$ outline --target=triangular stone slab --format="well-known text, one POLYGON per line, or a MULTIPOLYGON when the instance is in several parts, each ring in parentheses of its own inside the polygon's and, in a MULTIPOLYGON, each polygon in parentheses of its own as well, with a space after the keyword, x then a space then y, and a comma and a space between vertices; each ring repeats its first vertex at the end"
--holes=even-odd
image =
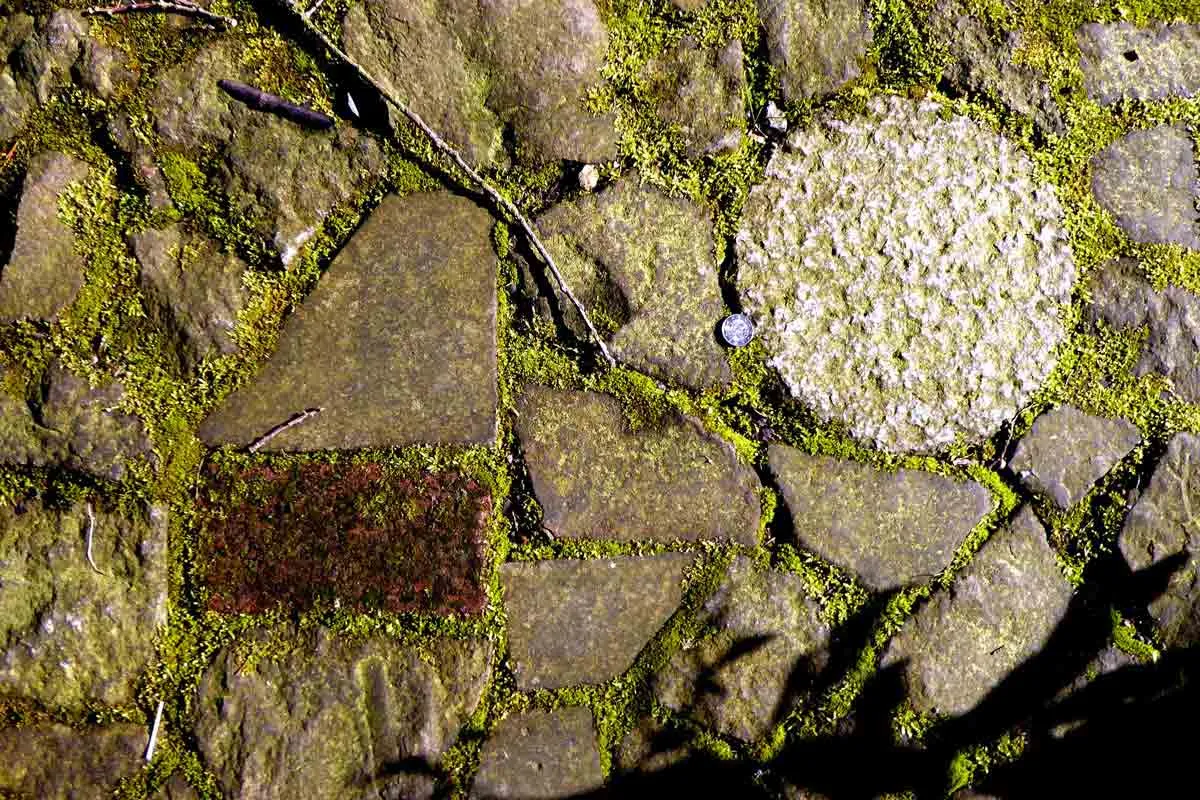
POLYGON ((496 258, 490 242, 492 219, 486 210, 447 191, 385 198, 334 260, 316 288, 284 325, 277 350, 251 382, 234 392, 200 427, 199 435, 208 445, 247 444, 307 408, 324 410, 270 439, 263 450, 294 451, 397 446, 421 442, 482 443, 494 439, 496 407, 496 258))

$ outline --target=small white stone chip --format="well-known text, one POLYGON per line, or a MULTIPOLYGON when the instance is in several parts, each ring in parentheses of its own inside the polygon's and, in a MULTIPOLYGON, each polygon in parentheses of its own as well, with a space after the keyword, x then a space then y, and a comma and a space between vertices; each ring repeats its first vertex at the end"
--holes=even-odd
POLYGON ((580 169, 578 176, 578 181, 581 189, 590 192, 594 190, 598 184, 599 180, 599 173, 595 165, 587 164, 580 169))

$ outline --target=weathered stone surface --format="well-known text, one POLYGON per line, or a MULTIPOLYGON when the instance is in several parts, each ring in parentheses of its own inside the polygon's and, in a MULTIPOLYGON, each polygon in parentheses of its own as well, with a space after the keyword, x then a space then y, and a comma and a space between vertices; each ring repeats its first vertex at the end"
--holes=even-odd
POLYGON ((115 705, 132 704, 139 675, 155 658, 155 630, 166 622, 167 580, 167 512, 155 506, 147 518, 128 518, 96 508, 90 555, 96 569, 89 564, 87 544, 88 514, 83 502, 63 511, 46 510, 37 500, 15 507, 0 507, 0 631, 0 692, 31 698, 45 704, 80 709, 87 701, 115 705))
MULTIPOLYGON (((345 15, 342 42, 346 52, 408 105, 473 164, 487 165, 500 147, 500 122, 486 106, 488 83, 483 66, 473 63, 464 52, 454 31, 440 18, 439 9, 447 4, 434 0, 368 0, 362 4, 351 4, 345 15)), ((401 115, 389 108, 395 126, 400 124, 401 115)))
POLYGON ((491 217, 481 206, 447 192, 386 197, 334 260, 316 288, 284 325, 277 350, 251 382, 234 392, 201 426, 198 433, 205 442, 247 444, 304 408, 324 408, 323 412, 275 437, 263 449, 283 451, 395 446, 420 442, 483 443, 494 438, 496 405, 496 258, 490 241, 491 217))
POLYGON ((958 576, 950 589, 934 596, 916 612, 884 652, 881 668, 907 660, 905 674, 910 700, 915 710, 952 715, 964 714, 982 700, 1010 671, 1040 650, 1066 611, 1073 590, 1060 571, 1042 527, 1028 507, 1023 508, 1008 528, 995 532, 958 576))
POLYGON ((408 759, 433 767, 478 704, 491 673, 492 648, 486 640, 433 640, 422 648, 404 647, 381 635, 355 641, 336 638, 323 629, 311 635, 285 630, 278 640, 290 643, 290 650, 260 659, 252 669, 240 670, 241 656, 231 649, 223 651, 201 679, 198 691, 195 734, 204 763, 213 773, 226 797, 244 800, 323 798, 330 800, 360 800, 368 788, 372 797, 405 797, 421 771, 403 768, 408 759))
POLYGON ((785 691, 799 692, 806 688, 802 683, 788 687, 794 671, 803 666, 805 676, 816 676, 828 662, 829 627, 819 618, 819 605, 807 596, 803 579, 797 575, 756 569, 748 558, 736 558, 724 583, 703 606, 703 618, 708 630, 703 640, 685 646, 654 680, 654 689, 664 704, 674 710, 695 715, 702 724, 751 742, 769 732, 771 724, 787 713, 779 704, 796 701, 796 696, 785 697, 785 691))
POLYGON ((239 313, 249 298, 249 292, 241 285, 241 278, 248 266, 235 255, 221 252, 210 239, 173 224, 165 229, 152 229, 134 235, 129 239, 141 267, 141 285, 161 323, 179 337, 179 360, 187 368, 194 366, 208 353, 229 354, 237 349, 232 333, 239 313))
POLYGON ((138 417, 121 412, 117 408, 124 399, 124 385, 119 381, 110 379, 92 388, 87 379, 74 375, 58 362, 53 362, 47 371, 45 380, 48 387, 41 408, 41 424, 56 436, 50 446, 51 460, 59 460, 71 467, 113 480, 120 480, 124 475, 126 462, 133 458, 144 457, 156 463, 145 427, 138 417))
POLYGON ((1172 647, 1186 647, 1200 642, 1200 522, 1192 508, 1200 508, 1200 476, 1195 472, 1200 465, 1200 438, 1190 433, 1178 433, 1170 440, 1166 452, 1155 468, 1147 487, 1129 513, 1119 537, 1119 548, 1133 571, 1141 570, 1180 552, 1187 554, 1187 562, 1172 575, 1165 592, 1150 604, 1149 611, 1161 628, 1165 645, 1172 647))
POLYGON ((734 40, 720 48, 702 48, 694 38, 685 36, 679 45, 647 63, 643 73, 649 84, 649 93, 656 105, 659 116, 667 122, 678 127, 687 145, 688 156, 695 158, 703 154, 733 150, 739 145, 746 128, 743 94, 746 90, 741 40, 734 40))
POLYGON ((673 613, 681 601, 683 572, 694 557, 686 554, 664 554, 655 556, 584 560, 556 560, 506 563, 500 570, 509 624, 508 633, 513 672, 519 689, 550 689, 577 684, 605 682, 628 669, 640 651, 673 613))
POLYGON ((59 197, 69 186, 86 178, 89 168, 86 163, 60 153, 46 152, 31 158, 17 213, 16 233, 9 261, 0 272, 0 323, 26 318, 46 320, 54 317, 74 299, 84 280, 84 261, 75 250, 74 232, 59 219, 59 197))
MULTIPOLYGON (((539 227, 567 282, 609 341, 615 357, 651 374, 696 388, 728 382, 732 376, 722 349, 713 332, 724 312, 713 254, 712 225, 706 212, 686 199, 668 197, 654 189, 640 186, 638 176, 628 176, 602 191, 553 208, 538 219, 539 227)), ((583 337, 587 333, 573 306, 559 298, 567 322, 583 337)))
POLYGON ((41 723, 22 727, 0 729, 0 792, 7 796, 45 800, 100 800, 111 797, 121 779, 135 775, 145 765, 142 759, 147 734, 144 728, 129 723, 77 730, 59 724, 41 723))
POLYGON ((116 410, 123 397, 123 385, 111 380, 95 388, 89 387, 87 381, 70 373, 58 362, 53 362, 47 371, 42 384, 42 393, 35 398, 22 397, 0 389, 0 463, 40 466, 57 463, 117 481, 124 475, 126 460, 138 457, 154 458, 144 427, 138 418, 116 410))
POLYGON ((1020 34, 1013 31, 1004 36, 985 20, 973 15, 970 0, 940 0, 931 9, 928 21, 929 31, 946 45, 952 58, 943 71, 943 78, 966 94, 992 93, 1016 112, 1027 115, 1043 130, 1062 135, 1066 131, 1061 112, 1052 98, 1047 80, 1028 65, 1015 63, 1013 57, 1020 45, 1020 34))
POLYGON ((1050 734, 1056 738, 1062 738, 1087 722, 1086 716, 1089 709, 1087 705, 1081 704, 1077 697, 1073 702, 1071 695, 1083 691, 1099 678, 1138 664, 1137 659, 1120 649, 1114 644, 1110 644, 1096 655, 1077 678, 1058 692, 1054 698, 1055 704, 1062 704, 1074 710, 1076 714, 1061 716, 1062 721, 1050 728, 1050 734))
POLYGON ((695 11, 701 8, 706 4, 707 0, 671 0, 672 4, 678 8, 685 11, 695 11))
POLYGON ((1011 469, 1020 475, 1024 484, 1032 490, 1049 495, 1060 507, 1069 507, 1082 498, 1096 481, 1141 441, 1141 434, 1136 426, 1124 419, 1107 419, 1089 415, 1072 406, 1060 406, 1048 412, 1037 419, 1028 435, 1019 442, 1010 464, 1011 469))
POLYGON ((1172 243, 1200 250, 1200 213, 1195 206, 1200 199, 1200 178, 1194 158, 1192 139, 1183 125, 1163 125, 1149 130, 1136 130, 1119 139, 1096 155, 1091 162, 1093 192, 1099 204, 1113 215, 1118 226, 1137 243, 1172 243))
POLYGON ((1189 402, 1200 402, 1200 298, 1181 287, 1169 286, 1159 293, 1139 272, 1136 261, 1123 258, 1112 261, 1093 274, 1089 282, 1089 290, 1094 302, 1084 310, 1092 321, 1101 320, 1111 326, 1124 329, 1148 326, 1148 336, 1134 369, 1134 376, 1140 377, 1149 373, 1160 373, 1170 378, 1176 395, 1189 402))
POLYGON ((771 445, 768 460, 781 489, 791 515, 797 543, 858 576, 867 589, 883 592, 934 576, 949 565, 960 542, 994 505, 987 490, 976 482, 958 483, 933 473, 904 469, 891 473, 842 459, 809 455, 789 446, 771 445))
POLYGON ((59 9, 39 21, 23 13, 16 13, 0 21, 0 141, 8 139, 19 130, 27 113, 36 106, 45 104, 52 96, 75 80, 106 99, 118 92, 130 90, 138 75, 121 53, 106 47, 88 36, 88 23, 77 10, 59 9))
POLYGON ((344 43, 352 56, 356 55, 450 141, 462 145, 471 159, 485 164, 499 153, 501 126, 513 127, 516 155, 523 162, 563 159, 595 163, 616 157, 616 137, 611 116, 595 116, 584 107, 588 89, 604 80, 601 74, 609 36, 593 0, 500 0, 483 4, 470 0, 421 0, 415 3, 398 0, 374 0, 363 7, 352 6, 345 19, 344 43))
POLYGON ((200 796, 181 774, 177 772, 170 777, 159 789, 156 793, 152 795, 153 800, 199 800, 200 796))
POLYGON ((790 102, 823 96, 861 75, 860 65, 872 40, 872 34, 861 0, 758 0, 759 14, 766 32, 766 40, 771 61, 780 71, 784 98, 790 102))
POLYGON ((1075 33, 1081 56, 1080 62, 1086 91, 1092 98, 1103 104, 1111 104, 1124 97, 1140 99, 1157 99, 1173 96, 1191 96, 1200 90, 1200 25, 1176 23, 1169 24, 1155 23, 1146 28, 1138 28, 1126 22, 1090 23, 1081 26, 1075 33))
POLYGON ((525 800, 560 798, 598 788, 604 780, 590 712, 586 708, 570 707, 551 712, 531 711, 510 716, 501 721, 483 747, 480 756, 480 765, 469 796, 483 800, 518 798, 525 800))
POLYGON ((668 417, 652 428, 629 432, 620 405, 613 397, 589 392, 562 392, 534 386, 527 389, 518 403, 517 425, 534 491, 544 511, 544 525, 557 536, 636 540, 645 539, 668 540, 729 539, 748 545, 755 545, 760 511, 756 494, 757 480, 751 468, 739 463, 732 446, 703 431, 699 423, 689 418, 668 417))
POLYGON ((372 463, 345 464, 308 463, 279 466, 253 466, 223 473, 215 469, 199 500, 201 535, 198 555, 212 611, 258 613, 281 606, 292 613, 309 609, 319 600, 332 600, 354 609, 468 614, 481 612, 487 600, 483 585, 487 526, 491 505, 489 490, 472 477, 451 469, 417 474, 372 463))
POLYGON ((379 174, 385 169, 379 144, 350 125, 336 125, 333 131, 312 131, 278 116, 251 109, 218 88, 217 80, 228 79, 257 84, 257 79, 243 63, 240 43, 228 38, 200 50, 195 59, 172 67, 159 75, 156 90, 150 102, 153 124, 162 141, 172 151, 161 163, 166 171, 181 170, 186 158, 198 158, 202 150, 214 151, 224 164, 211 176, 227 194, 233 212, 274 243, 287 262, 337 203, 347 200, 367 176, 379 174))

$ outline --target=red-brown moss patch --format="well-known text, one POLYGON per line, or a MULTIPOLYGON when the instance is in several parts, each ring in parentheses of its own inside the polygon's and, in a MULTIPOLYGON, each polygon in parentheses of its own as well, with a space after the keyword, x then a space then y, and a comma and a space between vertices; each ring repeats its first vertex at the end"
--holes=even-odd
POLYGON ((212 611, 259 613, 281 605, 303 611, 319 601, 335 601, 362 610, 477 613, 487 602, 480 574, 484 565, 485 527, 491 507, 491 496, 477 480, 455 471, 415 476, 394 473, 377 464, 296 463, 281 466, 263 465, 227 472, 212 467, 199 503, 202 511, 201 562, 212 611))

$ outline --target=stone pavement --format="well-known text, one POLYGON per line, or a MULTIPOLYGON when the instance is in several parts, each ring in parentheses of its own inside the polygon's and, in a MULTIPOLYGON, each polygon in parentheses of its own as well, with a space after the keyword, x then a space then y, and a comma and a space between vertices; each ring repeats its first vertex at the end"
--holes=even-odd
MULTIPOLYGON (((386 89, 400 96, 534 222, 566 283, 561 286, 519 228, 391 106, 316 43, 280 3, 205 0, 211 16, 155 10, 97 16, 41 3, 0 14, 0 796, 30 798, 538 798, 667 795, 706 797, 1040 797, 1039 784, 1020 783, 1055 747, 1128 710, 1090 698, 1182 692, 1155 670, 1200 643, 1200 476, 1200 195, 1200 12, 1152 0, 1129 14, 1068 4, 774 0, 337 0, 310 20, 386 89), (239 80, 334 119, 326 131, 236 101, 216 81, 239 80), (721 340, 720 321, 734 311, 750 315, 757 338, 738 349, 721 340), (600 358, 589 320, 618 363, 600 358)), ((1164 796, 1140 762, 1125 777, 1060 759, 1055 772, 1103 776, 1079 797, 1164 796)), ((1130 748, 1166 763, 1179 743, 1129 723, 1130 748)))

